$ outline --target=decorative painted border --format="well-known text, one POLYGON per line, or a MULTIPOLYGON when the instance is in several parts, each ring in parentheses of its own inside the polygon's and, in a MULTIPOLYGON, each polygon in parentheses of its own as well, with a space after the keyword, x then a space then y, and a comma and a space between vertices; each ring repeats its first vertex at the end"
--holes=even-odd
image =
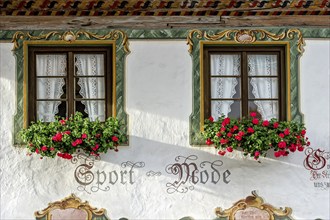
POLYGON ((65 198, 60 201, 53 202, 48 204, 48 207, 46 208, 41 211, 36 211, 35 214, 37 220, 48 220, 52 219, 51 216, 51 211, 58 209, 67 209, 72 208, 86 211, 88 220, 99 219, 104 219, 104 220, 108 219, 106 216, 106 210, 102 208, 100 209, 95 208, 90 206, 90 205, 87 201, 83 202, 82 202, 80 198, 76 197, 73 193, 71 195, 65 198))
POLYGON ((218 218, 222 219, 235 220, 235 214, 240 210, 245 210, 246 208, 253 207, 266 212, 269 214, 270 218, 269 220, 279 219, 277 218, 283 219, 283 217, 287 217, 285 219, 289 220, 291 219, 292 220, 291 213, 292 213, 292 209, 287 207, 278 209, 273 206, 269 204, 264 203, 263 199, 257 195, 256 191, 252 191, 252 196, 249 196, 236 202, 231 208, 223 210, 219 207, 214 210, 218 218))
MULTIPOLYGON (((191 29, 179 28, 181 29, 172 28, 174 29, 160 29, 162 30, 157 29, 153 30, 154 29, 125 29, 124 31, 128 39, 174 39, 172 40, 179 39, 186 39, 191 29)), ((320 28, 310 27, 306 28, 302 27, 299 27, 300 32, 301 31, 303 38, 330 38, 330 28, 320 28)), ((18 31, 12 30, 0 30, 0 41, 11 41, 14 34, 18 31)), ((271 27, 262 29, 272 32, 282 32, 286 30, 285 28, 271 27)), ((90 31, 99 34, 104 34, 111 30, 110 29, 94 30, 89 30, 90 31)), ((230 28, 221 28, 213 29, 210 28, 206 29, 199 29, 205 31, 209 31, 213 30, 218 31, 230 30, 230 28)), ((30 34, 34 35, 38 35, 39 33, 43 33, 43 31, 36 31, 30 30, 30 34)))
POLYGON ((299 64, 299 58, 303 51, 303 47, 304 43, 301 31, 297 29, 268 30, 258 29, 230 29, 219 31, 211 30, 207 31, 195 30, 190 31, 187 38, 187 43, 189 46, 189 53, 191 54, 193 62, 193 112, 190 118, 190 141, 191 145, 200 145, 205 143, 202 141, 201 132, 204 126, 203 89, 203 80, 202 76, 203 72, 202 58, 204 45, 257 45, 284 45, 286 48, 287 64, 286 71, 288 76, 287 81, 288 94, 287 99, 288 108, 287 110, 289 119, 301 122, 303 121, 303 116, 299 110, 299 76, 298 72, 299 64))
POLYGON ((14 45, 13 51, 16 57, 17 77, 17 112, 14 121, 14 144, 20 144, 18 134, 21 129, 27 125, 26 116, 26 91, 26 83, 24 76, 26 71, 25 66, 26 58, 25 54, 27 50, 27 45, 32 43, 36 45, 41 44, 63 45, 78 44, 88 45, 93 44, 105 45, 112 42, 114 49, 115 64, 113 70, 114 74, 113 97, 114 103, 113 116, 119 119, 120 122, 123 123, 127 134, 128 132, 127 128, 128 126, 128 117, 125 111, 125 61, 126 55, 130 52, 129 50, 127 36, 125 32, 118 30, 114 30, 109 32, 101 31, 96 33, 82 30, 77 31, 56 31, 46 32, 40 31, 30 32, 18 31, 13 34, 12 41, 14 45))
POLYGON ((312 15, 329 15, 330 11, 326 10, 330 7, 330 0, 316 0, 312 1, 298 0, 284 1, 280 0, 274 1, 263 1, 257 0, 253 1, 221 0, 223 1, 203 0, 197 1, 175 0, 156 1, 148 0, 123 0, 109 1, 97 0, 93 1, 89 0, 72 1, 60 0, 43 0, 13 1, 6 0, 0 2, 1 16, 280 16, 303 15, 307 16, 312 15))

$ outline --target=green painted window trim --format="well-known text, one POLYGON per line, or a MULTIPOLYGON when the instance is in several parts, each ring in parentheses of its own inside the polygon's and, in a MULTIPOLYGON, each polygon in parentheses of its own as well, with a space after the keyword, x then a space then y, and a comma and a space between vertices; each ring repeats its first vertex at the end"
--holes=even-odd
POLYGON ((44 47, 49 41, 49 45, 70 45, 70 41, 67 40, 66 36, 71 35, 75 44, 80 44, 85 46, 91 45, 107 46, 110 40, 111 42, 112 40, 115 53, 115 77, 116 81, 114 90, 116 94, 115 105, 116 103, 115 116, 122 124, 123 122, 126 134, 128 134, 128 116, 125 110, 125 63, 126 55, 130 52, 128 46, 127 36, 125 32, 117 30, 111 31, 98 31, 94 32, 82 31, 52 31, 48 32, 42 31, 36 31, 28 32, 20 31, 13 33, 12 41, 14 44, 14 54, 16 57, 17 90, 17 111, 14 120, 14 145, 22 145, 21 141, 18 136, 19 131, 27 124, 24 118, 24 95, 24 91, 26 82, 24 82, 25 55, 24 42, 28 43, 33 41, 33 46, 38 45, 38 40, 44 47))
POLYGON ((289 74, 289 85, 287 85, 287 91, 289 91, 287 98, 287 103, 289 112, 290 120, 301 122, 303 122, 303 115, 300 111, 299 76, 299 59, 303 51, 303 45, 304 45, 302 33, 299 29, 224 29, 220 30, 193 30, 189 32, 187 39, 193 63, 193 111, 190 117, 190 145, 201 145, 205 144, 202 137, 201 132, 203 130, 204 120, 203 111, 201 104, 202 93, 201 88, 201 62, 203 54, 203 45, 218 45, 224 44, 228 45, 251 46, 258 44, 260 46, 281 45, 285 45, 286 49, 286 70, 286 74, 289 74), (240 41, 242 36, 248 37, 246 41, 240 41))

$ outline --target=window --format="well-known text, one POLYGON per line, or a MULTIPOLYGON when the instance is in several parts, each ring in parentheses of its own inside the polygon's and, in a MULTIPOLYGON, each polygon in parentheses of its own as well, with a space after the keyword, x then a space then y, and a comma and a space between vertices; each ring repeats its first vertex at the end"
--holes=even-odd
POLYGON ((46 122, 54 121, 54 116, 67 117, 76 112, 80 112, 91 120, 97 120, 103 121, 112 114, 112 47, 80 46, 72 46, 68 47, 58 46, 30 46, 28 52, 28 115, 28 122, 39 120, 46 122))
POLYGON ((202 105, 204 105, 204 118, 212 117, 216 119, 222 114, 234 118, 240 118, 247 115, 252 111, 257 112, 261 118, 266 119, 277 118, 281 120, 286 120, 286 92, 285 61, 285 48, 280 46, 269 46, 269 47, 257 45, 253 46, 214 46, 208 45, 204 47, 203 69, 204 97, 202 105))

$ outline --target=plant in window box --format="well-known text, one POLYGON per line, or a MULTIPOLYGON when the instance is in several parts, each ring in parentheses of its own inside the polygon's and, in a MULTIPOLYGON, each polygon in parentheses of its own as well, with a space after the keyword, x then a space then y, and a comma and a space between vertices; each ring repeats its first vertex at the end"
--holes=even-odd
POLYGON ((78 112, 69 118, 65 119, 56 118, 54 122, 47 123, 40 121, 33 123, 27 128, 22 130, 20 134, 21 139, 25 142, 29 152, 28 155, 32 155, 32 153, 38 154, 42 157, 49 157, 53 158, 56 156, 66 159, 71 159, 73 154, 78 150, 81 150, 88 154, 97 156, 101 153, 105 153, 110 149, 118 151, 117 146, 126 142, 127 137, 117 119, 110 117, 104 122, 100 122, 99 120, 91 121, 87 118, 83 118, 81 113, 78 112))
POLYGON ((278 121, 277 119, 265 120, 261 120, 256 117, 256 113, 252 112, 249 117, 240 120, 222 116, 216 121, 211 117, 205 121, 203 136, 207 145, 213 145, 219 150, 218 154, 223 155, 236 149, 241 148, 245 155, 248 155, 258 160, 260 156, 266 156, 268 150, 273 149, 275 157, 287 156, 291 153, 298 151, 303 151, 305 146, 309 146, 310 144, 307 137, 305 136, 306 130, 303 124, 292 121, 278 121))

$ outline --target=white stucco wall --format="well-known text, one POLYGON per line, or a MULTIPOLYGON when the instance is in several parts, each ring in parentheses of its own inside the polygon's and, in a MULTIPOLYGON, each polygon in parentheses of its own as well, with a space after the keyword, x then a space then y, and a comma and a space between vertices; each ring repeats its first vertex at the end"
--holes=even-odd
MULTIPOLYGON (((213 148, 197 148, 189 146, 189 116, 192 111, 192 62, 187 50, 187 46, 184 40, 160 41, 130 40, 130 53, 126 61, 126 108, 129 118, 130 146, 121 148, 118 153, 113 152, 103 155, 101 162, 96 162, 93 168, 94 175, 97 170, 109 172, 120 169, 122 162, 130 161, 134 162, 143 161, 146 166, 134 170, 134 184, 105 184, 101 187, 110 186, 110 190, 88 193, 77 190, 78 184, 74 177, 75 165, 66 160, 45 158, 41 160, 37 157, 26 157, 25 151, 12 146, 13 117, 16 109, 15 96, 15 59, 11 53, 12 43, 0 43, 0 106, 1 148, 0 152, 1 174, 1 219, 33 219, 33 212, 46 207, 49 202, 59 200, 74 192, 81 199, 89 201, 95 207, 107 209, 110 219, 125 217, 132 219, 178 219, 185 216, 191 216, 197 219, 215 219, 214 207, 229 208, 235 202, 249 195, 253 189, 269 203, 277 207, 287 206, 293 208, 293 217, 297 219, 330 219, 329 206, 329 189, 325 190, 315 188, 308 172, 303 166, 304 153, 296 153, 293 157, 276 159, 272 158, 263 158, 261 164, 249 159, 238 159, 238 157, 219 157, 213 148), (221 173, 228 169, 231 173, 228 184, 223 183, 222 178, 216 185, 209 181, 205 184, 197 183, 190 192, 168 194, 166 184, 175 182, 176 177, 165 172, 166 165, 175 162, 175 156, 198 155, 198 162, 222 160, 221 173), (147 177, 146 173, 151 170, 162 172, 161 176, 147 177)), ((329 150, 329 68, 329 40, 307 40, 301 63, 301 109, 305 116, 306 127, 313 147, 329 150)))

